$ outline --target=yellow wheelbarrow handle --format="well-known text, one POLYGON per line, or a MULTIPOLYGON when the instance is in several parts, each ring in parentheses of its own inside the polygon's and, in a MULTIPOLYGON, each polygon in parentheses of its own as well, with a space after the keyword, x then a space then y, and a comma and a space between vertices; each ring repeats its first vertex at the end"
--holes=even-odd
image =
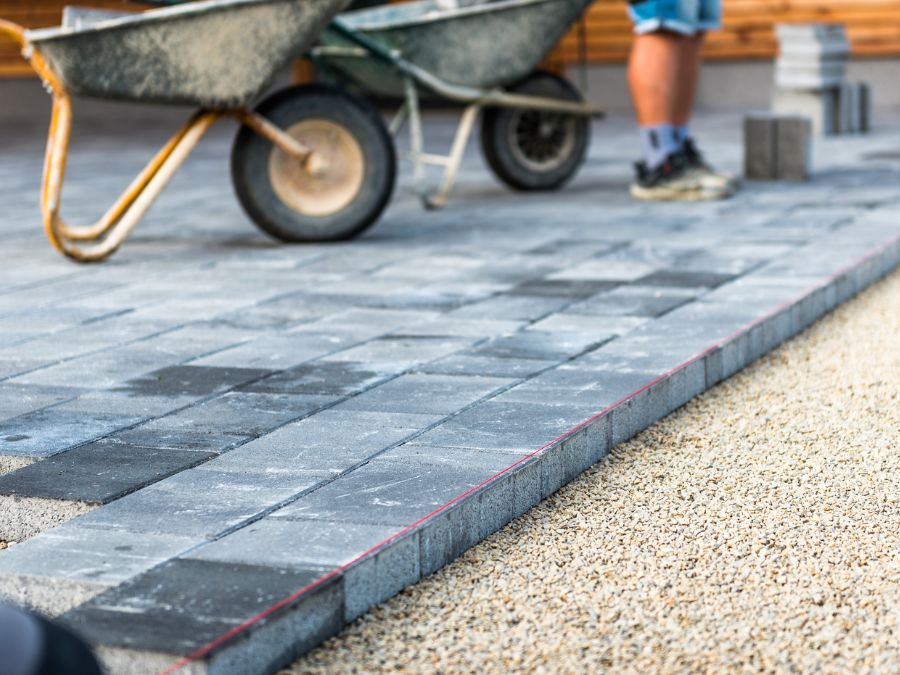
POLYGON ((53 106, 44 167, 41 204, 45 232, 52 245, 61 253, 79 262, 94 262, 104 260, 118 249, 215 121, 221 117, 223 113, 200 111, 194 114, 184 126, 160 151, 130 185, 107 213, 96 224, 85 227, 71 227, 60 217, 61 197, 69 150, 72 126, 72 107, 71 98, 60 80, 38 50, 29 43, 24 27, 0 19, 0 34, 8 37, 21 47, 23 56, 47 86, 53 95, 53 106), (89 242, 86 247, 75 242, 89 242))

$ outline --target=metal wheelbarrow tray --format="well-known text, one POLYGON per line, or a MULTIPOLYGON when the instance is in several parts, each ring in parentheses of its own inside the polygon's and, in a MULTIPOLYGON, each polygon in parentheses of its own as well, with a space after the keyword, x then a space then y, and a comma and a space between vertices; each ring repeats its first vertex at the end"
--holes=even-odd
POLYGON ((291 88, 277 93, 251 111, 247 108, 265 91, 282 68, 309 49, 332 18, 348 5, 349 0, 209 0, 128 15, 69 10, 67 26, 31 31, 0 19, 0 31, 19 43, 24 54, 55 97, 42 196, 45 231, 56 248, 77 261, 102 260, 119 247, 211 125, 224 116, 236 117, 242 124, 231 159, 235 189, 245 210, 263 230, 286 241, 319 241, 351 237, 372 224, 384 209, 394 185, 393 146, 378 115, 364 102, 336 90, 320 86, 291 88), (96 98, 195 106, 200 110, 166 145, 105 216, 95 225, 73 229, 59 218, 60 200, 71 131, 73 93, 96 98))
POLYGON ((486 111, 482 121, 482 148, 488 163, 500 179, 517 190, 554 190, 570 180, 583 162, 590 137, 590 116, 601 116, 603 112, 587 104, 573 84, 554 74, 534 69, 580 17, 593 0, 498 0, 475 2, 463 0, 456 8, 431 0, 422 0, 395 6, 344 13, 322 35, 322 45, 313 50, 313 56, 326 74, 367 94, 383 97, 402 96, 406 101, 391 129, 396 134, 409 118, 420 195, 427 207, 441 206, 447 198, 479 112, 486 111), (424 153, 418 97, 432 96, 466 105, 450 156, 437 156, 424 153), (441 165, 445 170, 441 189, 434 195, 424 183, 424 165, 441 165))

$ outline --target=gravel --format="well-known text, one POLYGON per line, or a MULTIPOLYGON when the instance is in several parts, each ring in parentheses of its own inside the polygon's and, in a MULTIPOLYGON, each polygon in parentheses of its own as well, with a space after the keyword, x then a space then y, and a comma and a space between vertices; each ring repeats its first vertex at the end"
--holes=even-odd
POLYGON ((369 672, 690 672, 897 672, 900 668, 900 393, 900 272, 894 274, 787 345, 614 451, 610 458, 451 565, 368 614, 293 667, 292 673, 369 672))

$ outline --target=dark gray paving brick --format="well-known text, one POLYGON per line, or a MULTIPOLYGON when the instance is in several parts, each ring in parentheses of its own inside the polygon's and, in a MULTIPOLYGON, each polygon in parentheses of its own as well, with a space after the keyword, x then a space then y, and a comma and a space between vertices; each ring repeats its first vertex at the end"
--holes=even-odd
POLYGON ((286 394, 297 394, 342 397, 363 390, 385 379, 384 375, 372 371, 366 364, 361 363, 321 361, 304 365, 288 370, 241 388, 240 391, 255 393, 286 394))
MULTIPOLYGON (((246 620, 316 581, 322 574, 316 570, 303 570, 190 560, 175 560, 165 563, 71 611, 62 617, 62 621, 94 644, 179 655, 185 655, 215 639, 246 620)), ((316 589, 314 595, 327 597, 330 611, 323 614, 319 630, 324 637, 338 629, 342 622, 342 579, 336 578, 316 589)))
POLYGON ((667 269, 657 271, 634 282, 643 286, 664 286, 698 288, 716 288, 735 278, 736 274, 725 274, 712 272, 692 271, 687 271, 676 269, 667 269))
POLYGON ((128 383, 127 390, 139 395, 162 396, 177 396, 184 395, 207 396, 234 388, 262 378, 273 371, 261 369, 231 368, 204 366, 174 366, 151 373, 147 376, 128 383))
POLYGON ((497 358, 557 361, 562 361, 599 346, 615 336, 609 334, 587 333, 556 333, 525 330, 509 336, 498 337, 468 352, 470 355, 497 358))
POLYGON ((124 442, 152 447, 221 452, 270 432, 291 421, 310 415, 331 403, 332 399, 326 396, 271 394, 260 394, 248 392, 233 392, 223 396, 152 421, 131 430, 117 434, 115 438, 124 442))
POLYGON ((618 286, 617 282, 579 279, 544 279, 524 282, 510 292, 510 295, 519 296, 558 297, 576 299, 583 299, 618 286))
POLYGON ((483 319, 507 321, 533 321, 558 311, 572 303, 572 299, 568 297, 544 297, 533 295, 513 295, 503 294, 467 305, 447 315, 452 323, 456 318, 467 319, 483 319))
POLYGON ((42 460, 9 474, 0 477, 0 495, 85 502, 93 504, 104 504, 188 468, 198 465, 214 455, 210 454, 166 449, 137 447, 112 441, 98 441, 42 460))

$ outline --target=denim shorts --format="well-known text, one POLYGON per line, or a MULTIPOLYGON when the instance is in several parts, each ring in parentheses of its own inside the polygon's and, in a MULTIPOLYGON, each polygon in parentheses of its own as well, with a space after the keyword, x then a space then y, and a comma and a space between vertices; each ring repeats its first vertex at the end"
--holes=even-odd
POLYGON ((693 35, 701 32, 720 28, 722 13, 721 0, 630 0, 629 5, 630 14, 635 26, 635 32, 639 34, 651 33, 661 30, 667 30, 686 35, 693 35))

